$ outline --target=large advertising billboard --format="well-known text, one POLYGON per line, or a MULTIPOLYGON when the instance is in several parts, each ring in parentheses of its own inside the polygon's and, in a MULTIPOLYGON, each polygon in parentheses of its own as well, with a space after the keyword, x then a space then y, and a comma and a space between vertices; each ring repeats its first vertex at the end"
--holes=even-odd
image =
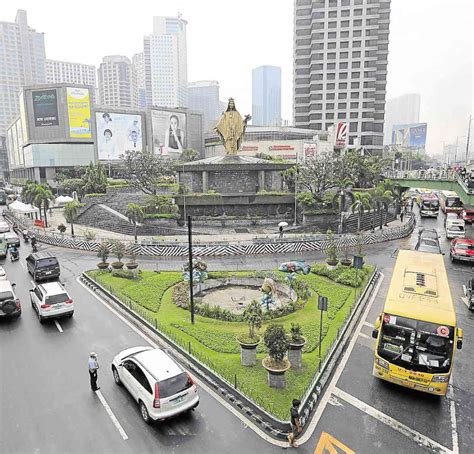
POLYGON ((415 123, 417 124, 412 124, 394 125, 392 128, 392 144, 408 147, 424 148, 426 143, 427 127, 427 123, 415 123))
POLYGON ((142 131, 142 120, 141 115, 135 114, 104 112, 96 112, 97 140, 98 156, 99 160, 118 160, 125 151, 130 150, 143 150, 142 131))
POLYGON ((178 157, 182 154, 183 150, 187 148, 186 141, 186 114, 182 112, 176 112, 153 110, 151 112, 153 144, 153 151, 159 155, 171 157, 178 157))
POLYGON ((68 115, 69 121, 69 133, 71 138, 92 138, 91 125, 90 98, 89 90, 86 88, 76 88, 68 87, 67 90, 68 115))
POLYGON ((348 123, 346 122, 340 122, 337 124, 335 145, 339 147, 344 147, 346 144, 347 139, 348 123))
POLYGON ((56 126, 59 124, 58 117, 58 112, 57 91, 54 89, 44 90, 32 91, 32 95, 34 119, 36 127, 52 126, 56 126))

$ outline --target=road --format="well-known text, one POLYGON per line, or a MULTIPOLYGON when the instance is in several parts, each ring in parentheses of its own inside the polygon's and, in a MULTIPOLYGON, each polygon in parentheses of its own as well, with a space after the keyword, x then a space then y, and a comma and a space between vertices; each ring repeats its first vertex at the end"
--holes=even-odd
MULTIPOLYGON (((9 279, 17 284, 16 290, 23 306, 23 313, 18 321, 0 322, 1 368, 0 452, 5 453, 156 453, 273 453, 283 449, 264 440, 220 402, 212 392, 200 387, 201 405, 190 415, 148 427, 142 422, 136 405, 125 390, 115 385, 110 372, 110 363, 116 353, 129 346, 146 344, 147 340, 92 295, 75 280, 83 270, 94 268, 97 259, 93 254, 41 245, 42 249, 49 250, 59 258, 62 269, 62 280, 75 302, 75 317, 41 325, 29 303, 30 277, 24 268, 25 246, 21 247, 22 261, 14 263, 4 263, 9 279), (98 395, 90 391, 86 360, 90 351, 98 351, 100 364, 99 381, 101 396, 124 432, 118 430, 98 395)), ((371 376, 373 344, 370 325, 381 310, 393 267, 397 248, 410 248, 414 242, 415 235, 408 239, 372 246, 367 252, 369 261, 376 264, 384 275, 379 291, 364 315, 360 329, 334 377, 329 393, 323 399, 310 429, 303 434, 299 452, 313 454, 324 431, 357 453, 418 453, 442 451, 444 446, 451 452, 468 453, 474 442, 472 433, 474 398, 471 390, 474 373, 474 354, 471 347, 474 330, 474 316, 461 301, 461 286, 472 270, 466 265, 452 265, 446 255, 451 288, 457 307, 459 324, 465 331, 465 347, 458 353, 452 382, 454 390, 447 400, 420 394, 381 382, 371 376)), ((234 257, 208 260, 210 269, 271 269, 288 257, 234 257)), ((144 260, 141 266, 152 269, 180 269, 183 259, 144 260)), ((438 220, 423 220, 424 225, 436 225, 442 232, 442 214, 438 220)), ((321 258, 320 254, 304 256, 308 263, 321 258)), ((443 249, 448 251, 448 243, 443 241, 443 249)))

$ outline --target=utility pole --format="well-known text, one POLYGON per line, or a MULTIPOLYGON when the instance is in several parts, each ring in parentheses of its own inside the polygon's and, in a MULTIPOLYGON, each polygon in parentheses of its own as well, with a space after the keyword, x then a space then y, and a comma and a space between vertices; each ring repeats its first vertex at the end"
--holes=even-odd
POLYGON ((193 284, 193 269, 192 246, 192 223, 191 216, 187 216, 188 232, 188 244, 189 266, 189 272, 190 280, 189 278, 190 288, 190 305, 191 319, 191 323, 194 324, 194 307, 193 284))
POLYGON ((466 146, 466 165, 470 164, 469 163, 468 161, 469 157, 469 149, 470 139, 471 123, 472 117, 470 114, 469 123, 468 132, 466 146))
POLYGON ((457 161, 457 156, 458 144, 459 136, 457 136, 456 141, 455 151, 454 156, 454 163, 458 162, 457 161))

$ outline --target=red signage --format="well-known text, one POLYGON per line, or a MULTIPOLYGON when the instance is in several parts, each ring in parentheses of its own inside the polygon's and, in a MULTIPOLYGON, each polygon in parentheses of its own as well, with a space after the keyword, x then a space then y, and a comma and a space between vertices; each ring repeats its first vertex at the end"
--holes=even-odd
POLYGON ((336 137, 336 146, 345 146, 347 137, 347 133, 348 123, 344 122, 340 122, 337 124, 336 137))
POLYGON ((243 145, 241 149, 241 151, 258 151, 258 146, 247 146, 243 145))
POLYGON ((289 145, 275 145, 273 146, 269 146, 269 151, 293 151, 294 149, 294 147, 289 145))

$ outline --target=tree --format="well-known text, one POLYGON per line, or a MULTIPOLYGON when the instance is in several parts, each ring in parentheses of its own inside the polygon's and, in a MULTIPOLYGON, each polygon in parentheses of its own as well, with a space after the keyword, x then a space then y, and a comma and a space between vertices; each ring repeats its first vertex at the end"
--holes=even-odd
POLYGON ((47 217, 47 211, 53 198, 53 194, 52 194, 51 190, 44 185, 36 185, 36 190, 35 188, 34 195, 33 204, 39 208, 39 209, 43 208, 44 213, 45 225, 48 228, 47 217))
POLYGON ((64 216, 67 222, 71 224, 71 235, 74 236, 74 223, 76 220, 79 214, 79 210, 82 205, 82 204, 75 200, 74 201, 68 202, 65 204, 64 209, 64 216))
POLYGON ((112 252, 121 264, 121 261, 125 254, 127 250, 127 249, 126 245, 122 242, 118 240, 115 240, 111 242, 112 248, 112 252))
POLYGON ((135 242, 137 242, 137 224, 141 222, 142 222, 145 217, 145 214, 143 209, 140 205, 133 203, 129 203, 127 207, 126 213, 126 217, 127 215, 129 221, 134 225, 134 234, 135 242))
POLYGON ((181 158, 181 161, 186 162, 194 161, 198 159, 199 159, 200 155, 199 151, 196 150, 191 148, 187 148, 183 150, 181 158))
POLYGON ((258 301, 254 300, 245 308, 243 314, 243 318, 247 323, 249 327, 249 339, 254 340, 257 338, 255 331, 261 328, 263 319, 263 313, 261 305, 258 301))
POLYGON ((99 193, 105 193, 107 186, 107 177, 105 167, 99 163, 95 165, 91 162, 86 169, 85 173, 82 178, 83 183, 82 190, 84 194, 99 193))
POLYGON ((380 181, 383 169, 389 164, 389 161, 377 156, 366 156, 359 150, 348 150, 344 157, 344 174, 350 178, 353 182, 355 187, 362 188, 368 188, 372 187, 380 181))
POLYGON ((32 204, 35 198, 36 197, 38 184, 30 180, 28 180, 23 188, 21 193, 22 199, 25 203, 32 204))
POLYGON ((393 196, 391 191, 386 189, 386 188, 383 184, 379 184, 372 192, 372 197, 375 204, 377 208, 377 210, 380 214, 380 229, 382 229, 383 223, 383 213, 388 211, 388 206, 393 200, 393 196))
POLYGON ((267 328, 264 334, 264 342, 267 348, 270 358, 276 363, 282 363, 288 348, 286 333, 282 324, 270 324, 267 328))
POLYGON ((156 195, 157 191, 157 186, 162 178, 167 175, 171 174, 171 166, 169 161, 157 155, 153 151, 131 150, 126 152, 121 157, 125 166, 124 173, 124 177, 131 186, 149 195, 156 195))
POLYGON ((357 231, 359 232, 361 228, 361 219, 363 214, 366 210, 370 210, 371 206, 370 199, 370 194, 361 192, 355 192, 354 195, 354 201, 351 206, 352 214, 357 212, 358 216, 358 220, 357 231))

